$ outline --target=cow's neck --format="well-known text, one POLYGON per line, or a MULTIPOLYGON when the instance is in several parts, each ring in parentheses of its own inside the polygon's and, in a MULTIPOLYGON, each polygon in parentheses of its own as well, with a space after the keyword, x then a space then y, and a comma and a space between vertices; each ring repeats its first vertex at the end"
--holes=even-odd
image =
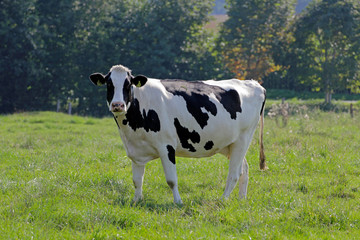
POLYGON ((119 119, 120 120, 119 118, 121 117, 117 116, 113 116, 116 123, 119 129, 120 129, 119 119))
POLYGON ((119 115, 113 115, 115 121, 117 125, 118 129, 122 129, 123 125, 124 127, 123 122, 123 120, 126 119, 126 114, 123 114, 119 115))

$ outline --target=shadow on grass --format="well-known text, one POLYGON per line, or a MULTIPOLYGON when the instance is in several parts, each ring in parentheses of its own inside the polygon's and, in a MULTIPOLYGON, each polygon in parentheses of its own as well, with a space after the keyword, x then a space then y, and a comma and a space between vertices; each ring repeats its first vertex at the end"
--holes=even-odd
POLYGON ((190 216, 194 214, 194 209, 203 208, 212 209, 212 210, 224 208, 229 205, 231 200, 225 200, 220 198, 212 199, 205 199, 202 197, 196 197, 193 199, 185 200, 183 204, 176 204, 171 201, 167 202, 159 202, 154 199, 143 199, 135 203, 131 198, 125 197, 121 197, 112 203, 121 207, 125 207, 145 209, 152 212, 166 212, 179 210, 184 212, 184 214, 190 216))

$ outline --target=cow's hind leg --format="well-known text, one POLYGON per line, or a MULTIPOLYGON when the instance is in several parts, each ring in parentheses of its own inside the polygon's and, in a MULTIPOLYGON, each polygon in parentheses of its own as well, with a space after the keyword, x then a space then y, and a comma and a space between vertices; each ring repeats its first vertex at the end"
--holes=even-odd
POLYGON ((248 180, 248 176, 246 169, 248 166, 245 157, 247 150, 249 146, 252 134, 250 134, 251 136, 244 134, 230 147, 230 157, 229 170, 225 190, 222 198, 228 198, 230 194, 233 190, 239 179, 241 179, 240 185, 242 197, 246 197, 246 192, 248 180))
POLYGON ((178 185, 176 168, 175 159, 175 151, 172 147, 168 145, 166 153, 162 154, 160 158, 161 158, 162 163, 165 174, 166 180, 168 185, 171 189, 173 194, 174 199, 174 203, 178 204, 182 204, 182 202, 178 189, 178 185))
POLYGON ((244 158, 243 163, 242 170, 242 174, 240 174, 239 183, 239 194, 240 198, 246 198, 247 193, 247 189, 249 176, 249 169, 248 164, 246 160, 246 158, 244 158))

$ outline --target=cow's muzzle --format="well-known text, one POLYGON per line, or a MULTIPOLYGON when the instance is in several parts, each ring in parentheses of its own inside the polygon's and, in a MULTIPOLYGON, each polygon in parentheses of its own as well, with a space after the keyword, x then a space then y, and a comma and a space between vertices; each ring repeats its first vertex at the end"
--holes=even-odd
POLYGON ((125 110, 125 104, 122 102, 113 102, 111 105, 111 111, 114 112, 124 112, 125 110))

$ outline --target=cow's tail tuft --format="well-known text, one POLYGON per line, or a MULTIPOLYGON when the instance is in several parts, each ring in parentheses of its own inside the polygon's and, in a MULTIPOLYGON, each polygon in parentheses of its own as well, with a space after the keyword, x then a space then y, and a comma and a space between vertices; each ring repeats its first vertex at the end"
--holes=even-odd
POLYGON ((266 160, 264 152, 263 136, 264 124, 264 112, 265 99, 264 101, 261 112, 260 116, 260 134, 259 138, 260 152, 260 163, 259 161, 260 169, 262 170, 266 170, 268 169, 266 165, 266 160))

